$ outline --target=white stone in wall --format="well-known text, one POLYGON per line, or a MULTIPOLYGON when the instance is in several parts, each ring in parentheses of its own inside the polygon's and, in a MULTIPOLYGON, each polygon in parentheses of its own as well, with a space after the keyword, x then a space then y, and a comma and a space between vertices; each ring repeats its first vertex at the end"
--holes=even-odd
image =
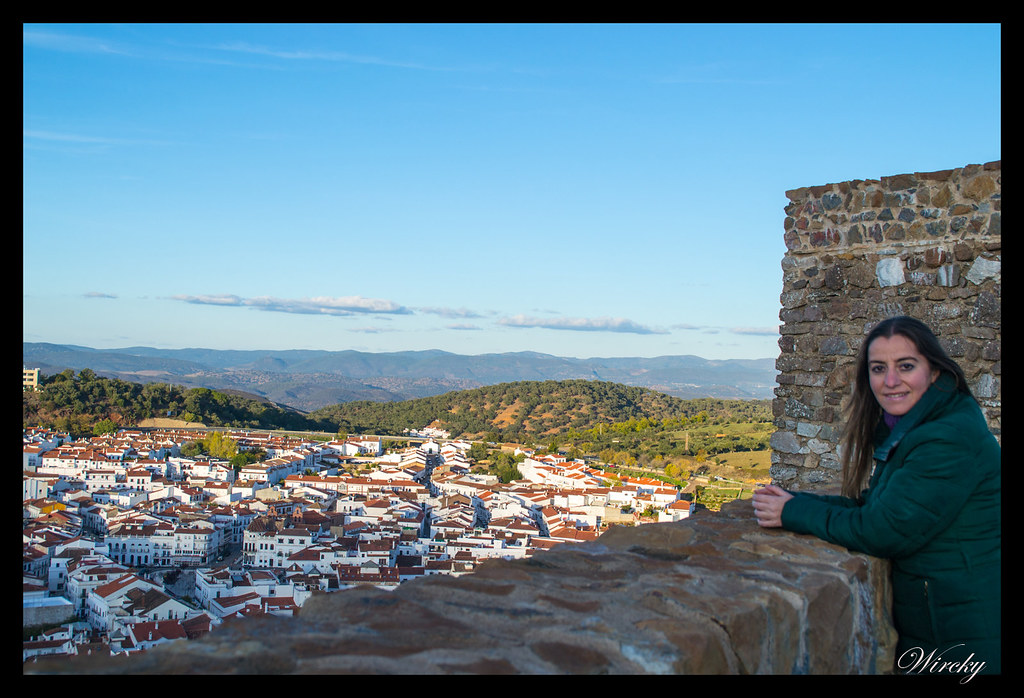
POLYGON ((817 439, 810 439, 808 442, 808 446, 812 452, 820 455, 828 452, 832 450, 833 446, 831 443, 817 439))
POLYGON ((991 398, 995 397, 999 394, 998 387, 998 383, 994 377, 990 374, 983 374, 974 386, 973 391, 975 397, 982 398, 991 398))
POLYGON ((880 287, 897 286, 906 282, 903 262, 897 258, 887 258, 879 261, 876 265, 876 277, 880 287))
POLYGON ((994 278, 1000 276, 1001 263, 999 259, 987 259, 979 256, 972 266, 971 270, 967 273, 966 278, 971 282, 975 284, 980 284, 990 278, 994 278))
POLYGON ((821 455, 819 462, 819 465, 823 468, 831 470, 841 470, 841 464, 837 456, 830 453, 826 453, 821 455))

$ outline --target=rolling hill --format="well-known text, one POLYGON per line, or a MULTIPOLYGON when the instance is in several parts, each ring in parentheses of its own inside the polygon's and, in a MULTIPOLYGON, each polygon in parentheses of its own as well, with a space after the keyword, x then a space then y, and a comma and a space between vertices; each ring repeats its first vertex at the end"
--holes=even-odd
POLYGON ((398 435, 406 429, 433 425, 443 428, 458 437, 478 439, 499 437, 504 440, 547 437, 592 429, 599 425, 627 422, 657 424, 670 419, 690 418, 701 412, 711 417, 763 421, 772 419, 769 401, 748 401, 707 398, 687 400, 645 388, 601 381, 573 379, 558 381, 525 381, 504 383, 401 402, 360 401, 333 405, 313 412, 310 417, 346 432, 371 432, 398 435))
POLYGON ((605 381, 652 389, 679 398, 771 399, 775 385, 774 359, 740 360, 712 360, 688 355, 647 358, 568 358, 530 352, 503 353, 468 356, 436 350, 381 353, 306 350, 254 351, 136 347, 101 350, 81 346, 23 342, 23 365, 52 375, 67 369, 77 371, 87 367, 99 375, 135 382, 157 382, 247 393, 308 413, 330 405, 355 401, 393 402, 440 395, 444 393, 518 381, 581 380, 605 381))

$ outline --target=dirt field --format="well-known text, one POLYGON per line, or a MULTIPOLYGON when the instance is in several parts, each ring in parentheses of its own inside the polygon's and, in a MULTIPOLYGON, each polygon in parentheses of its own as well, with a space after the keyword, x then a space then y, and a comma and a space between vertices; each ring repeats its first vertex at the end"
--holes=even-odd
POLYGON ((192 428, 205 427, 206 425, 199 423, 167 418, 152 418, 144 420, 139 423, 139 427, 158 428, 182 428, 187 427, 192 428))

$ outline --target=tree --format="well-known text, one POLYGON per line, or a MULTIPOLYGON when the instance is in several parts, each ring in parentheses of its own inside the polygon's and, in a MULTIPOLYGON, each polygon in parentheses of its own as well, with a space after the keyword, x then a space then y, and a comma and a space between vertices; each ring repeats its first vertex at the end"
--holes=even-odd
POLYGON ((503 452, 498 451, 494 456, 492 464, 492 470, 502 483, 506 483, 523 478, 518 468, 516 459, 503 452))
POLYGON ((203 441, 204 451, 212 457, 224 460, 231 460, 238 452, 238 446, 237 441, 226 436, 223 433, 214 431, 209 433, 203 441))
POLYGON ((100 436, 106 434, 111 434, 117 432, 117 425, 108 417, 97 422, 93 427, 93 435, 100 436))
POLYGON ((74 371, 71 369, 66 369, 60 373, 53 376, 52 380, 55 382, 73 382, 75 377, 74 371))
POLYGON ((477 442, 472 443, 468 452, 468 457, 475 461, 483 460, 487 458, 489 453, 485 444, 477 442))
POLYGON ((266 457, 266 452, 261 449, 237 452, 235 455, 228 459, 234 470, 237 476, 241 469, 245 466, 252 463, 258 462, 266 457))

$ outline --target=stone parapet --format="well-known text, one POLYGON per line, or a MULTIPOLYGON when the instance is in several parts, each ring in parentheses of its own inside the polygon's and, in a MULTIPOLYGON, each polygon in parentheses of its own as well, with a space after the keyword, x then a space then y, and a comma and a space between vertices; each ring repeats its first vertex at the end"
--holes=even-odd
POLYGON ((874 674, 891 670, 896 637, 889 619, 888 563, 805 536, 757 527, 749 501, 736 501, 715 512, 701 511, 683 522, 613 528, 591 544, 558 546, 521 561, 492 560, 465 577, 431 576, 403 584, 393 591, 358 589, 318 595, 307 601, 298 617, 232 620, 200 640, 171 643, 130 658, 84 657, 26 665, 26 673, 221 674, 874 674))
POLYGON ((908 174, 797 189, 787 192, 783 281, 777 386, 773 409, 777 430, 771 441, 773 479, 784 486, 798 487, 838 481, 842 408, 851 386, 853 364, 864 336, 876 322, 893 315, 911 315, 929 324, 947 351, 965 370, 971 389, 983 407, 993 432, 1000 438, 1001 412, 1001 162, 936 172, 908 174))

